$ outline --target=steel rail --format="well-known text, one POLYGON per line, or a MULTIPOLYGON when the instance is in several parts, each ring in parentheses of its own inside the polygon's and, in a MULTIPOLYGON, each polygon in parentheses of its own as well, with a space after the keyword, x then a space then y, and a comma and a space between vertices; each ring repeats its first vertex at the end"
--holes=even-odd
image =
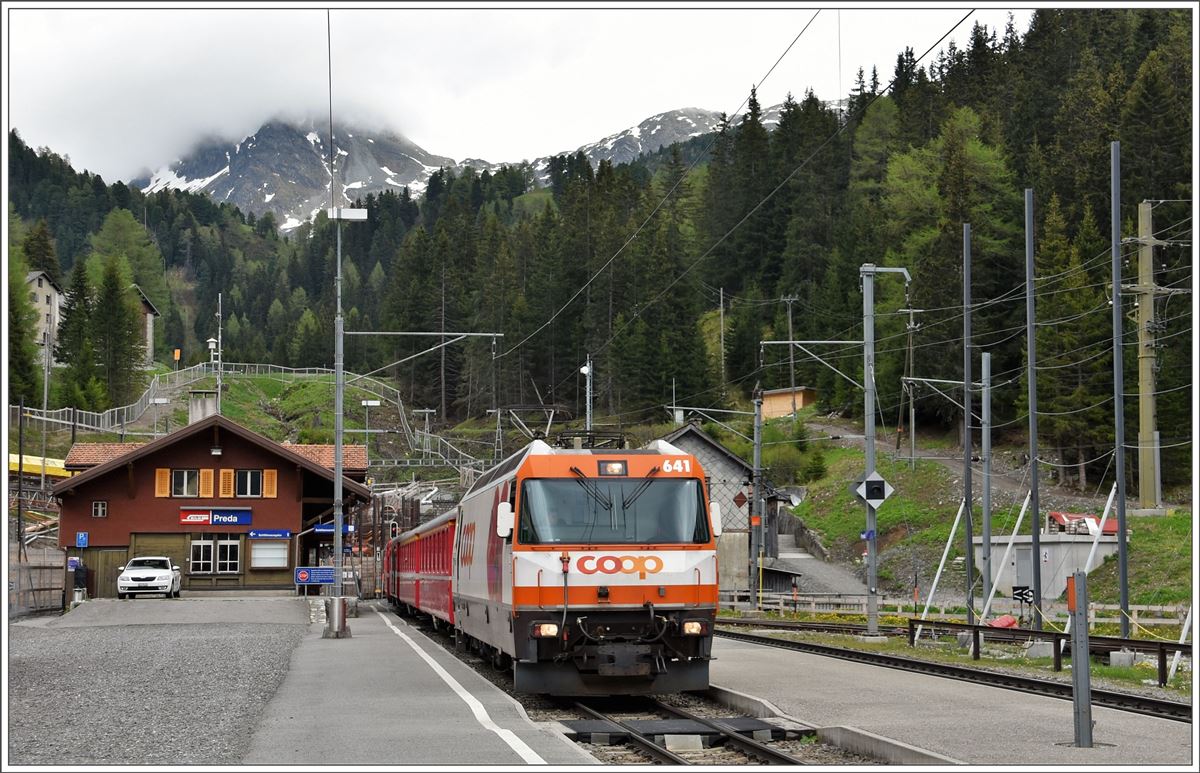
POLYGON ((625 723, 610 717, 592 708, 581 702, 576 702, 574 707, 582 712, 602 721, 612 723, 626 732, 633 743, 656 760, 665 764, 680 765, 692 765, 690 761, 676 754, 657 744, 651 739, 640 733, 625 723))
MULTIPOLYGON (((718 618, 715 625, 724 625, 737 626, 834 633, 865 634, 868 628, 865 624, 853 623, 798 621, 779 620, 763 618, 743 618, 731 619, 718 618)), ((907 628, 895 626, 878 626, 879 634, 902 636, 907 636, 907 628)), ((926 625, 927 629, 934 627, 933 623, 926 625)))
MULTIPOLYGON (((827 656, 855 662, 907 671, 1068 700, 1073 699, 1073 687, 1068 684, 896 656, 736 632, 717 630, 713 635, 757 644, 827 656)), ((1158 718, 1192 723, 1192 708, 1189 704, 1111 691, 1092 689, 1092 705, 1147 715, 1158 718)))
POLYGON ((684 709, 653 699, 652 703, 659 711, 690 720, 710 728, 722 735, 725 739, 725 746, 732 746, 747 755, 773 765, 804 765, 809 764, 787 754, 741 734, 719 722, 698 716, 684 709))

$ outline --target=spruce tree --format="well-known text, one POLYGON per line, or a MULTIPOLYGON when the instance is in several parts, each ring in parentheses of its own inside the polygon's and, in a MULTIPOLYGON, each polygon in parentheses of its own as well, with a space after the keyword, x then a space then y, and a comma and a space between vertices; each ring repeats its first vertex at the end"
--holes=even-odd
POLYGON ((140 368, 144 346, 140 321, 140 312, 133 293, 129 291, 128 267, 122 258, 109 257, 104 260, 101 282, 97 292, 94 319, 93 334, 100 370, 100 376, 110 401, 113 405, 121 405, 132 401, 142 380, 140 368))
MULTIPOLYGON (((28 268, 20 247, 13 245, 9 251, 8 282, 8 368, 7 372, 10 402, 15 402, 23 397, 28 405, 41 398, 41 376, 37 361, 38 344, 34 339, 36 312, 29 302, 25 280, 28 268)), ((14 219, 10 214, 10 223, 14 219)))
POLYGON ((23 243, 24 254, 30 270, 34 271, 41 270, 47 273, 53 281, 61 286, 62 282, 61 271, 54 244, 46 219, 42 218, 30 230, 23 243))

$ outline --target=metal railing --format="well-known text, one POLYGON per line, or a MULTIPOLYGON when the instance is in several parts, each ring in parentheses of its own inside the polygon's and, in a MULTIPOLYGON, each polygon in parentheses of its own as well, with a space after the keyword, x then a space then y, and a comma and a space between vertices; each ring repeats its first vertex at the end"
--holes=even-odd
MULTIPOLYGON (((45 411, 26 406, 25 417, 38 422, 44 427, 49 424, 72 426, 86 431, 146 434, 127 431, 126 427, 141 418, 161 393, 216 375, 216 363, 203 362, 179 370, 154 376, 146 390, 134 403, 100 412, 63 408, 45 411)), ((362 376, 347 372, 344 377, 357 388, 395 404, 403 437, 411 450, 438 457, 448 466, 478 470, 486 466, 487 462, 465 452, 441 436, 412 428, 399 390, 374 377, 362 376)), ((283 381, 303 379, 334 384, 335 370, 327 368, 295 368, 267 363, 248 363, 226 362, 221 365, 221 376, 265 376, 283 381)), ((11 426, 19 419, 19 407, 10 405, 11 426)))
MULTIPOLYGON (((25 418, 46 425, 74 426, 82 430, 100 432, 126 432, 126 427, 141 418, 152 404, 152 400, 165 391, 198 381, 209 375, 215 375, 215 370, 210 363, 200 363, 189 367, 154 376, 149 385, 137 401, 129 405, 115 407, 103 412, 97 412, 75 409, 68 407, 44 411, 29 406, 25 407, 25 418)), ((19 406, 10 406, 11 426, 15 426, 15 422, 19 417, 19 406)), ((152 434, 148 433, 127 433, 132 434, 152 434)))

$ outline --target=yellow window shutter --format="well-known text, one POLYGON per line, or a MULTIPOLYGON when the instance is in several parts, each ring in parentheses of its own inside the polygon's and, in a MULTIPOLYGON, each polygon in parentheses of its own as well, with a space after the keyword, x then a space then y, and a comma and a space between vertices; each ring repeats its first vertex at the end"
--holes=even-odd
POLYGON ((155 497, 169 497, 171 493, 171 472, 169 468, 156 468, 155 481, 155 497))
POLYGON ((264 498, 277 498, 277 469, 263 469, 262 492, 264 498))
POLYGON ((219 498, 234 498, 235 494, 235 471, 232 469, 220 469, 219 498))
POLYGON ((201 469, 199 477, 199 497, 204 498, 213 498, 213 493, 214 473, 213 469, 201 469))

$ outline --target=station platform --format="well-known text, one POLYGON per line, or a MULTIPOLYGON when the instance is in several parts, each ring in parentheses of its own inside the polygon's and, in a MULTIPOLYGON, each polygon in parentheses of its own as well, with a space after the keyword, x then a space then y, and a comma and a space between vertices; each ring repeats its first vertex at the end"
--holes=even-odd
POLYGON ((712 683, 763 699, 791 718, 813 727, 852 727, 969 765, 1026 766, 1150 766, 1156 770, 1177 766, 1195 771, 1194 725, 1093 706, 1093 748, 1075 748, 1073 704, 1069 701, 747 643, 718 637, 713 644, 712 683))
POLYGON ((303 641, 295 648, 289 670, 264 711, 241 764, 249 765, 287 765, 309 767, 320 765, 453 766, 519 766, 529 764, 572 766, 598 764, 596 760, 555 730, 530 721, 516 701, 377 602, 359 602, 359 616, 347 619, 350 638, 322 639, 323 625, 311 625, 303 641))

